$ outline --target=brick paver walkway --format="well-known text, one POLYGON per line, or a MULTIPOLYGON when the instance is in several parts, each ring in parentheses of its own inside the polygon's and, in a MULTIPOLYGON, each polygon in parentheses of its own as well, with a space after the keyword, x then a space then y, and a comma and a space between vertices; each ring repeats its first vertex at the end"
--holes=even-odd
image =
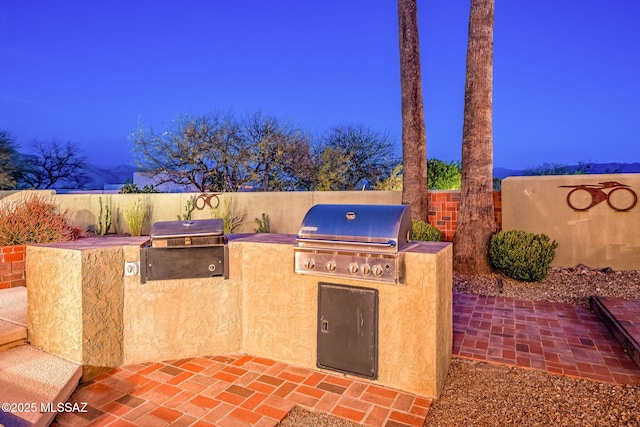
POLYGON ((589 308, 565 304, 514 300, 513 298, 456 293, 454 297, 454 341, 453 354, 459 357, 541 370, 552 373, 618 384, 640 384, 640 371, 597 317, 589 308))
POLYGON ((81 385, 68 402, 88 402, 88 413, 64 413, 57 417, 54 426, 186 426, 203 427, 207 426, 234 427, 256 426, 261 427, 276 426, 295 405, 328 413, 366 425, 395 427, 422 426, 432 400, 413 394, 375 385, 369 381, 347 378, 343 375, 296 367, 268 359, 241 354, 203 357, 173 361, 124 366, 99 377, 94 381, 81 385))

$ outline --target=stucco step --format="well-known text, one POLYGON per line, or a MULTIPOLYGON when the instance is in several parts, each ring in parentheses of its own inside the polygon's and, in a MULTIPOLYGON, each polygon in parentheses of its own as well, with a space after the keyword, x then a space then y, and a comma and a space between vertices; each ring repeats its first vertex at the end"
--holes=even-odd
POLYGON ((24 344, 27 336, 27 292, 25 287, 17 287, 0 290, 0 350, 2 350, 24 344))
POLYGON ((27 327, 27 289, 23 286, 10 288, 0 290, 0 320, 4 320, 18 324, 27 327))
POLYGON ((22 407, 10 407, 11 412, 6 412, 0 408, 0 425, 7 427, 40 426, 48 426, 55 416, 56 412, 39 412, 49 403, 55 408, 57 404, 66 402, 79 383, 82 373, 82 368, 74 363, 30 346, 24 345, 6 350, 0 351, 0 403, 21 404, 22 407))
POLYGON ((26 342, 27 332, 27 328, 24 326, 0 319, 0 350, 6 349, 20 345, 24 344, 26 342))

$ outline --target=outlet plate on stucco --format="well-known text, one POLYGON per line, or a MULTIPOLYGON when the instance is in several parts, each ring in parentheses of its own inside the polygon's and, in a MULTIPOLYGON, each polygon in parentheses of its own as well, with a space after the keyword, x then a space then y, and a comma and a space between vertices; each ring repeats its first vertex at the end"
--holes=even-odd
POLYGON ((125 262, 124 265, 124 275, 127 276, 132 276, 139 275, 140 273, 140 264, 139 260, 134 262, 125 262))

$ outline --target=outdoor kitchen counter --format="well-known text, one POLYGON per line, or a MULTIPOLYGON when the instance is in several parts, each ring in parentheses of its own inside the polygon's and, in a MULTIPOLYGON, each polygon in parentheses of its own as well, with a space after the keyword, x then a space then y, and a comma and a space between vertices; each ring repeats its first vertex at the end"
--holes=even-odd
POLYGON ((26 267, 27 277, 29 342, 38 347, 80 363, 85 367, 85 379, 93 378, 102 369, 134 363, 168 360, 241 351, 316 370, 318 290, 319 281, 376 289, 379 293, 378 383, 435 398, 442 388, 451 359, 452 341, 452 245, 445 243, 414 243, 405 251, 406 283, 401 285, 295 274, 294 269, 295 235, 271 234, 245 235, 229 235, 229 279, 213 277, 199 279, 153 280, 141 284, 140 275, 127 273, 125 266, 140 261, 140 247, 148 238, 88 238, 66 243, 27 246, 26 267))
POLYGON ((393 284, 347 278, 295 274, 294 269, 295 235, 259 234, 230 237, 229 243, 230 252, 240 254, 239 262, 231 264, 231 277, 240 277, 242 284, 242 350, 247 353, 263 356, 310 368, 316 368, 318 314, 318 282, 324 282, 379 290, 378 342, 378 382, 384 385, 436 398, 442 389, 452 356, 452 245, 448 243, 415 242, 405 250, 405 284, 393 284))

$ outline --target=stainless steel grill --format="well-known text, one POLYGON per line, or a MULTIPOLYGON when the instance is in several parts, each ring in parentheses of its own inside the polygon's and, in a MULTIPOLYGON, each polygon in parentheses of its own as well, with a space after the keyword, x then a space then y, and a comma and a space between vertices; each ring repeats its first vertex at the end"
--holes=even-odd
POLYGON ((223 234, 223 221, 219 219, 208 219, 205 220, 171 221, 154 223, 151 228, 149 244, 141 248, 141 280, 143 284, 148 280, 159 280, 223 276, 228 277, 228 259, 226 238, 223 234))
POLYGON ((336 277, 345 277, 353 279, 400 284, 404 282, 404 255, 401 251, 411 244, 411 220, 409 207, 404 205, 313 205, 304 218, 297 237, 297 243, 294 249, 296 273, 336 277))

